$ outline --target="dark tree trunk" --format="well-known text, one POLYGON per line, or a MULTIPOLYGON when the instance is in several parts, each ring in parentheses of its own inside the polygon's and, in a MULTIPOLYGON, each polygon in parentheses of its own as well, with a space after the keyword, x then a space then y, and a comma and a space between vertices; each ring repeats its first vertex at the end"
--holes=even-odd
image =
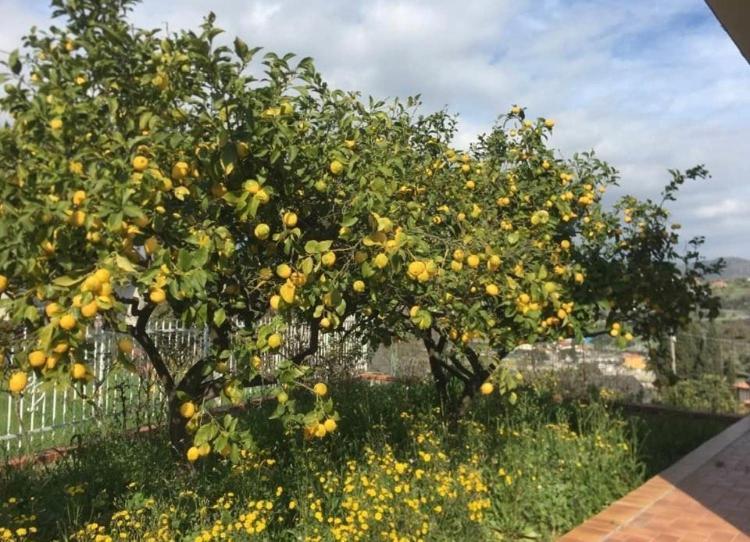
POLYGON ((427 351, 430 368, 435 383, 442 412, 444 413, 449 410, 448 381, 448 377, 442 360, 444 344, 441 344, 439 338, 437 341, 428 330, 423 336, 423 343, 427 351))
POLYGON ((192 366, 170 394, 167 409, 170 441, 173 451, 181 457, 184 457, 184 453, 189 446, 192 438, 186 427, 187 420, 180 415, 180 407, 186 401, 191 401, 198 405, 208 399, 213 389, 210 382, 204 380, 206 376, 205 372, 211 358, 204 358, 192 366))
POLYGON ((464 384, 457 412, 458 417, 462 417, 467 413, 472 401, 480 387, 487 379, 490 373, 486 369, 482 368, 480 370, 476 371, 468 381, 464 382, 464 384))

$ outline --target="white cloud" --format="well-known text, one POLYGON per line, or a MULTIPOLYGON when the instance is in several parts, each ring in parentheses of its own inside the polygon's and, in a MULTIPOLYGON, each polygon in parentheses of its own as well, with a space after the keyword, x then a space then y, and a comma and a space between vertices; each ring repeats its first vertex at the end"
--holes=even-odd
MULTIPOLYGON (((750 230, 750 213, 724 211, 750 208, 750 183, 746 183, 746 162, 750 149, 747 122, 750 117, 750 69, 702 0, 621 1, 613 0, 471 0, 255 0, 146 0, 134 11, 134 22, 144 26, 196 27, 209 10, 216 12, 218 25, 227 30, 227 42, 236 34, 251 44, 281 53, 292 51, 302 56, 313 56, 321 72, 332 84, 384 98, 422 93, 427 111, 447 107, 460 115, 459 143, 466 145, 477 133, 490 128, 497 115, 516 102, 528 106, 531 116, 550 116, 558 120, 552 143, 566 155, 591 148, 622 171, 622 187, 615 192, 655 198, 668 178, 667 168, 685 168, 705 162, 714 179, 686 186, 673 208, 675 219, 683 223, 685 236, 706 234, 708 255, 750 255, 744 232, 750 230)), ((0 0, 0 48, 9 49, 28 25, 44 21, 44 11, 21 0, 0 0)))

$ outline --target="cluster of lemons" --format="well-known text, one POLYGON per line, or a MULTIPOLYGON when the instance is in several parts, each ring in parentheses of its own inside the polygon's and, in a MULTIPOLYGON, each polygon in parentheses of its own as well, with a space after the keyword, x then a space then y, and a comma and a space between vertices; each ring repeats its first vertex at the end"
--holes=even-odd
MULTIPOLYGON (((92 375, 87 365, 76 360, 71 347, 71 338, 81 339, 84 332, 81 323, 89 323, 102 311, 111 310, 114 304, 112 277, 108 269, 100 268, 84 278, 81 282, 78 292, 74 294, 69 307, 65 308, 56 301, 48 301, 43 310, 49 324, 54 327, 54 342, 47 348, 38 348, 30 351, 26 358, 29 369, 43 373, 55 370, 62 361, 67 359, 70 376, 74 381, 85 381, 92 375)), ((8 389, 11 393, 18 394, 24 391, 29 382, 27 370, 20 369, 11 373, 8 380, 8 389)), ((118 343, 119 352, 130 354, 134 348, 131 339, 123 338, 118 343)), ((0 280, 1 287, 4 280, 0 280)))

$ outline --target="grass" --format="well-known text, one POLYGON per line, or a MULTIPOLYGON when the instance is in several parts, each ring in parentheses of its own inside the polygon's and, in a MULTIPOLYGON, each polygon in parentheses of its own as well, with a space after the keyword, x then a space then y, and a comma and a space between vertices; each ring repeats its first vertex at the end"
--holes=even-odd
POLYGON ((696 420, 653 419, 617 413, 602 402, 561 401, 543 390, 524 389, 513 407, 497 396, 478 399, 468 417, 458 424, 446 424, 437 413, 431 385, 337 386, 335 400, 342 420, 333 436, 308 442, 265 419, 272 404, 247 412, 262 451, 246 455, 238 465, 227 465, 213 457, 199 462, 194 470, 172 460, 161 431, 137 438, 115 435, 86 439, 80 449, 52 466, 6 470, 0 476, 0 540, 6 528, 14 539, 21 528, 30 540, 170 540, 340 540, 453 541, 460 538, 471 540, 548 540, 574 526, 641 483, 645 477, 721 427, 685 428, 696 420))
POLYGON ((22 400, 8 395, 0 396, 0 458, 38 451, 52 447, 69 445, 78 435, 92 432, 105 425, 117 429, 130 428, 153 423, 161 418, 163 407, 157 394, 146 389, 146 384, 141 383, 138 378, 124 370, 110 372, 98 397, 93 395, 93 384, 79 390, 91 398, 87 401, 82 400, 73 389, 55 391, 51 389, 27 392, 22 400), (17 433, 23 434, 22 438, 6 439, 17 433))

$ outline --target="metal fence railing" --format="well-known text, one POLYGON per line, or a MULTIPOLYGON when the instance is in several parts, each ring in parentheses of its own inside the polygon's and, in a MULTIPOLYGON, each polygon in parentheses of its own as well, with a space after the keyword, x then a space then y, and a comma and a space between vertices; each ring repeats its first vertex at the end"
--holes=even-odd
MULTIPOLYGON (((90 329, 84 361, 93 373, 90 381, 70 387, 59 388, 32 375, 24 394, 18 397, 0 393, 0 455, 14 455, 24 451, 65 444, 75 435, 102 425, 122 430, 158 422, 163 418, 165 410, 164 397, 156 375, 144 353, 136 345, 130 366, 113 363, 116 358, 118 334, 100 329, 90 329)), ((347 319, 338 331, 321 334, 318 351, 307 362, 314 370, 329 375, 338 372, 350 374, 366 370, 371 356, 368 348, 348 333, 354 323, 353 319, 347 319)), ((209 346, 208 330, 185 327, 177 320, 165 319, 150 323, 148 331, 168 365, 175 367, 187 367, 205 355, 209 346)), ((271 363, 275 363, 301 348, 309 338, 310 328, 303 324, 295 324, 285 331, 285 343, 279 354, 272 356, 271 363)))

